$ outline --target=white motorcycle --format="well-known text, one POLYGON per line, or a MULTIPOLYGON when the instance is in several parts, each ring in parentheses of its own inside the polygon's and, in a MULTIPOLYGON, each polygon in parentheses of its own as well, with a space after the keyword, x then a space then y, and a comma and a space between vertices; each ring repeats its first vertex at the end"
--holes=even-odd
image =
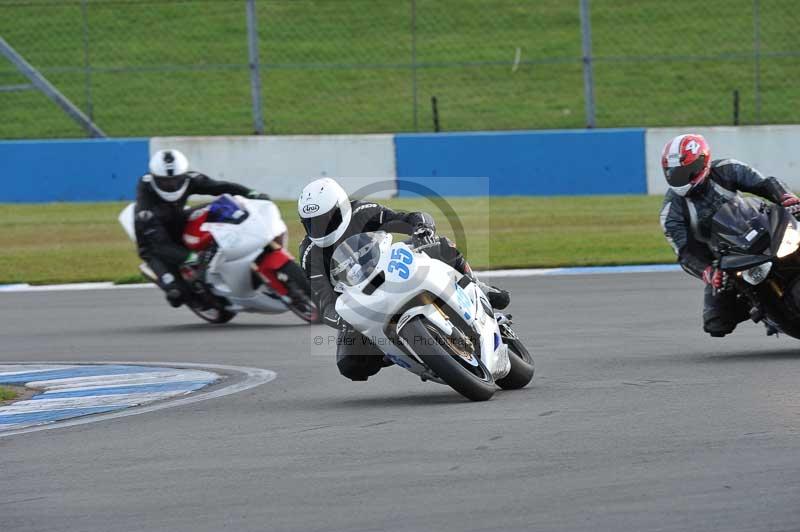
MULTIPOLYGON (((319 313, 310 296, 310 288, 299 265, 293 261, 289 263, 301 289, 290 295, 283 293, 260 278, 252 269, 253 262, 268 244, 274 249, 285 248, 288 240, 287 228, 276 205, 269 200, 253 200, 238 196, 222 195, 210 203, 190 209, 187 213, 187 221, 183 234, 183 243, 190 249, 208 254, 211 258, 198 270, 181 272, 185 280, 190 283, 193 293, 187 305, 197 316, 210 323, 227 323, 239 312, 278 314, 290 310, 306 321, 316 324, 319 320, 319 313)), ((136 242, 134 223, 134 204, 130 204, 119 215, 119 221, 132 241, 136 242)), ((147 264, 138 266, 142 274, 151 281, 158 284, 157 276, 147 264)))
POLYGON ((517 389, 526 386, 532 380, 534 373, 533 359, 512 329, 510 320, 503 314, 494 312, 485 295, 476 284, 443 262, 432 258, 402 242, 393 243, 392 235, 382 232, 356 234, 339 245, 332 255, 330 275, 334 288, 342 294, 336 301, 336 310, 342 318, 379 348, 392 363, 418 375, 424 381, 429 380, 448 385, 469 399, 479 401, 491 399, 498 386, 504 389, 517 389))

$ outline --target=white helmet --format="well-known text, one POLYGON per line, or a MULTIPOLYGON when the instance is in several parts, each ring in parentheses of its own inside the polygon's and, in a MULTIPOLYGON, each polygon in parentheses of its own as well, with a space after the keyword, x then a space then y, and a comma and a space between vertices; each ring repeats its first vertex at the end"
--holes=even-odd
POLYGON ((319 247, 325 247, 333 245, 344 234, 351 220, 352 210, 348 196, 344 189, 334 180, 330 178, 323 178, 314 181, 307 185, 303 190, 298 201, 298 212, 307 234, 312 242, 319 247))
POLYGON ((148 181, 155 192, 165 201, 172 202, 179 200, 185 192, 189 183, 189 177, 187 173, 189 169, 189 163, 184 154, 177 150, 168 149, 156 151, 150 159, 149 166, 151 177, 148 181))

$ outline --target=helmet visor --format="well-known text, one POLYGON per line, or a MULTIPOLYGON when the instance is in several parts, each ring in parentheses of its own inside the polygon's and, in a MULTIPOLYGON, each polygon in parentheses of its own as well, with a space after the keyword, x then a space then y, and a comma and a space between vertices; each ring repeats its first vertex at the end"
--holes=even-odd
POLYGON ((704 167, 705 157, 701 156, 691 164, 686 166, 680 166, 668 167, 664 169, 666 179, 669 185, 673 187, 682 187, 689 184, 700 175, 704 167))
POLYGON ((342 213, 338 204, 333 209, 327 212, 311 218, 301 218, 302 223, 307 233, 310 238, 322 238, 328 235, 338 229, 342 222, 342 213))
POLYGON ((155 176, 154 178, 156 187, 161 190, 169 193, 178 191, 183 185, 187 178, 186 175, 181 175, 177 176, 155 176))

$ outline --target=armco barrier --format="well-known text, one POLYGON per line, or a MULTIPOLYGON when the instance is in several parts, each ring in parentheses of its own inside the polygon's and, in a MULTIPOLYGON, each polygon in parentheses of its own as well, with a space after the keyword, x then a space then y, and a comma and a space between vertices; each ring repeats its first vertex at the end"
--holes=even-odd
MULTIPOLYGON (((395 137, 398 179, 422 184, 445 196, 486 195, 485 180, 469 179, 459 180, 460 177, 488 178, 488 192, 493 195, 574 195, 597 194, 643 194, 647 192, 645 166, 645 129, 617 129, 613 130, 576 130, 529 132, 495 132, 428 134, 400 134, 395 137)), ((414 195, 401 190, 399 195, 414 195)))
POLYGON ((0 190, 0 202, 103 201, 129 199, 135 196, 136 179, 146 170, 148 158, 148 139, 89 139, 83 140, 41 141, 14 141, 0 142, 0 174, 4 183, 0 190))

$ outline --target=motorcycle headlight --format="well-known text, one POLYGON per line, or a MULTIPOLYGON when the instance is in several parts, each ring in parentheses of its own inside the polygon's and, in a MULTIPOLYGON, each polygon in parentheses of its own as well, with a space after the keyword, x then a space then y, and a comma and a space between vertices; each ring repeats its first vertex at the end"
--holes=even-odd
POLYGON ((772 265, 771 261, 749 269, 742 274, 742 278, 751 285, 758 285, 766 279, 771 269, 772 265))
POLYGON ((800 232, 795 228, 793 224, 789 224, 787 227, 780 245, 777 252, 777 257, 782 258, 792 254, 800 248, 800 232))

